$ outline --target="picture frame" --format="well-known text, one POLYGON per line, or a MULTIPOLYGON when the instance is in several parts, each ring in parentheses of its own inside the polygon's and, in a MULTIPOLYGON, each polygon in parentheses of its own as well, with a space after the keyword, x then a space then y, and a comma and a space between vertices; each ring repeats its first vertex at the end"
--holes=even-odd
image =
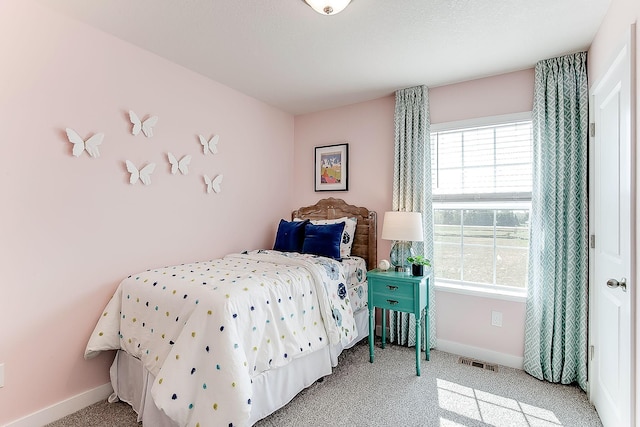
POLYGON ((323 191, 348 191, 348 143, 342 143, 340 144, 315 147, 315 165, 314 169, 315 189, 316 192, 323 191))

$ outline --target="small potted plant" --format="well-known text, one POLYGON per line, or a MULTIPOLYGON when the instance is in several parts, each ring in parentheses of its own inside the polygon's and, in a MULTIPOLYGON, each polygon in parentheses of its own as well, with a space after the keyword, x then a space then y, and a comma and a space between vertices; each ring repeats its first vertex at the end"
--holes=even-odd
POLYGON ((407 261, 412 264, 412 276, 424 276, 424 266, 432 266, 430 260, 421 255, 417 255, 415 256, 411 256, 407 258, 407 261))

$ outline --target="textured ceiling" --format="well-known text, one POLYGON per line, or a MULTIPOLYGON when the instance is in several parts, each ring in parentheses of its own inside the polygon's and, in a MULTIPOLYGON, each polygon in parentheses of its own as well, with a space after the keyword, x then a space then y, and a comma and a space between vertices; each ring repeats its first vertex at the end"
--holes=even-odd
POLYGON ((354 0, 342 13, 332 16, 319 15, 301 0, 38 0, 43 4, 235 89, 293 114, 301 114, 373 99, 393 93, 397 89, 422 84, 436 86, 533 67, 538 60, 587 49, 592 41, 611 0, 354 0))

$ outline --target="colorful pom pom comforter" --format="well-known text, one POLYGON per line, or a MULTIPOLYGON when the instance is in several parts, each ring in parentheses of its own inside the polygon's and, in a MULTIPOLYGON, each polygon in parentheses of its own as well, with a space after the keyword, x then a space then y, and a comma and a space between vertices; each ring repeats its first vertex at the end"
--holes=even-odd
POLYGON ((105 350, 121 349, 138 358, 156 379, 151 391, 155 404, 181 426, 240 426, 248 424, 252 395, 252 378, 271 368, 284 366, 292 360, 338 342, 346 345, 356 338, 357 332, 346 286, 345 273, 340 262, 325 257, 262 250, 229 255, 221 259, 161 268, 130 276, 122 281, 101 316, 87 344, 84 358, 90 358, 105 350))

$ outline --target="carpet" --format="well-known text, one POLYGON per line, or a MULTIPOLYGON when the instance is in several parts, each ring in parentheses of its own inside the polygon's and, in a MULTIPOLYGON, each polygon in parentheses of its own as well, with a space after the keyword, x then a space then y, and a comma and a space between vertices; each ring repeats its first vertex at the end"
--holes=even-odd
MULTIPOLYGON (((391 345, 383 349, 376 345, 374 364, 369 363, 368 346, 365 340, 342 354, 333 374, 314 384, 296 396, 289 404, 254 425, 257 427, 344 426, 422 426, 455 427, 496 426, 500 427, 567 426, 593 427, 602 426, 594 407, 589 402, 585 393, 576 386, 553 384, 538 380, 519 370, 500 366, 497 372, 458 363, 458 356, 435 350, 431 351, 431 361, 422 360, 422 377, 415 376, 415 349, 391 345)), ((128 405, 121 403, 113 404, 100 402, 49 425, 49 427, 101 426, 138 427, 136 415, 128 405)))

